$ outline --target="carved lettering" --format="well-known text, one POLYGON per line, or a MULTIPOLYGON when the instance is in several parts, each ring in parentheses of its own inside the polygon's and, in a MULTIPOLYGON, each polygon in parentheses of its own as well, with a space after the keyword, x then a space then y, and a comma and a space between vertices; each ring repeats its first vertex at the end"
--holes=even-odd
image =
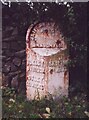
MULTIPOLYGON (((30 46, 27 52, 27 76, 28 78, 26 83, 27 87, 27 92, 31 98, 28 99, 35 99, 33 98, 38 95, 37 94, 38 91, 40 96, 44 96, 48 94, 49 93, 53 95, 57 96, 61 93, 59 89, 60 87, 64 91, 66 87, 65 88, 65 84, 64 79, 65 79, 64 75, 65 75, 67 79, 67 73, 66 75, 64 74, 67 69, 66 66, 68 62, 68 59, 66 59, 65 52, 61 50, 65 50, 66 48, 66 44, 63 37, 62 36, 58 28, 55 23, 44 23, 44 22, 35 25, 30 33, 27 33, 30 39, 28 44, 30 45, 30 46)), ((67 94, 66 92, 65 94, 67 94)), ((67 93, 67 90, 66 91, 67 93)))

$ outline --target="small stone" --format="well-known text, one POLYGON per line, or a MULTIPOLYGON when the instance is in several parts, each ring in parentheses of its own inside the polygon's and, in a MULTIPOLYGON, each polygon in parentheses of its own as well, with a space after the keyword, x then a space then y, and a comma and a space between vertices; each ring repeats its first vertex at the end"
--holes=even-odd
POLYGON ((21 59, 17 58, 14 58, 13 61, 14 65, 18 66, 18 68, 21 64, 21 59))
POLYGON ((16 51, 15 56, 21 57, 24 57, 26 54, 26 50, 22 50, 17 52, 16 51))

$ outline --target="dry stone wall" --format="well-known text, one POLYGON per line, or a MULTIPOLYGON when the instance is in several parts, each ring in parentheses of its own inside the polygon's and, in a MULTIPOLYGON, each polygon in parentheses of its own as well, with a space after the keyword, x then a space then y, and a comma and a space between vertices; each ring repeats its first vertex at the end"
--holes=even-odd
POLYGON ((13 27, 9 25, 10 26, 4 26, 4 28, 2 32, 2 71, 3 75, 2 73, 3 78, 2 83, 3 86, 8 86, 12 88, 12 87, 16 89, 16 91, 20 92, 21 93, 25 93, 25 84, 26 80, 25 76, 26 72, 25 73, 26 65, 26 61, 25 40, 25 35, 19 35, 19 33, 17 27, 13 27))

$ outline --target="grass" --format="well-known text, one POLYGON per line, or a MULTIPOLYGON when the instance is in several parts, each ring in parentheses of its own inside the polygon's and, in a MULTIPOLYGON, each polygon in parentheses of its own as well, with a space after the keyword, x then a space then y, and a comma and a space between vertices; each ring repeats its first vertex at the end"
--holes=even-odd
POLYGON ((70 98, 63 97, 62 99, 56 101, 52 99, 48 100, 47 99, 43 99, 39 101, 34 100, 32 101, 27 101, 26 97, 21 95, 16 95, 14 89, 8 88, 3 87, 2 90, 2 114, 3 118, 11 119, 16 118, 16 119, 23 118, 87 118, 89 117, 87 113, 87 108, 88 102, 87 104, 86 94, 82 92, 79 93, 75 96, 73 96, 70 98), (49 112, 45 109, 48 108, 49 112))

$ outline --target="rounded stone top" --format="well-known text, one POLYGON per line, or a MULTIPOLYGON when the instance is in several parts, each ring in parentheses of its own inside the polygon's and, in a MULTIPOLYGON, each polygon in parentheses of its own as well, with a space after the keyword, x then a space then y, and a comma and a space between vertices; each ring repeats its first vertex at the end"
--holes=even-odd
POLYGON ((31 49, 38 54, 44 56, 49 56, 53 54, 55 54, 61 51, 61 50, 65 50, 67 47, 65 41, 64 43, 64 38, 61 32, 60 31, 59 26, 54 22, 42 22, 38 23, 32 26, 28 29, 26 39, 28 42, 30 49, 31 49))

